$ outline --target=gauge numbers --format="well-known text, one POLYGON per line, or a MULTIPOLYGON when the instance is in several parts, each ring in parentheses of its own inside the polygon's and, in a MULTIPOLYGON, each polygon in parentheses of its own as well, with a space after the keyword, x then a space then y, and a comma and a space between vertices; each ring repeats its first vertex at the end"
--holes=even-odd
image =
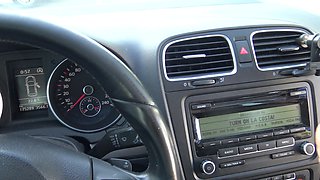
POLYGON ((104 89, 100 84, 87 70, 75 63, 69 60, 65 60, 57 66, 50 77, 47 90, 49 105, 54 114, 62 123, 70 128, 83 132, 93 132, 105 129, 115 122, 120 118, 120 114, 113 105, 109 97, 106 93, 104 89))

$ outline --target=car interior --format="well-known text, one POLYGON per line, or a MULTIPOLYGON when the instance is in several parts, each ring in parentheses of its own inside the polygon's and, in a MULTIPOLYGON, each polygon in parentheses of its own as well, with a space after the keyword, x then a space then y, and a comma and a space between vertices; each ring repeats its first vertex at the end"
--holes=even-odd
POLYGON ((320 97, 320 14, 317 9, 319 3, 311 1, 304 4, 299 1, 247 0, 156 1, 131 1, 121 0, 116 2, 79 0, 51 1, 22 1, 25 6, 12 3, 0 5, 0 179, 139 179, 180 180, 184 179, 251 180, 320 180, 320 166, 317 150, 319 138, 317 132, 320 97))

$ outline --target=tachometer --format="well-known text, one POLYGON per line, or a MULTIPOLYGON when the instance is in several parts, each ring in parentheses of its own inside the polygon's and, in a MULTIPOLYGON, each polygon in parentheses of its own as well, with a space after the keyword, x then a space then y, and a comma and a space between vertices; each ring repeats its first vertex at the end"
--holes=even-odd
POLYGON ((75 63, 69 60, 63 60, 54 70, 50 77, 47 89, 49 105, 52 111, 59 121, 70 128, 83 132, 93 132, 105 129, 117 121, 120 117, 120 115, 113 105, 109 97, 103 88, 99 83, 87 70, 75 63))

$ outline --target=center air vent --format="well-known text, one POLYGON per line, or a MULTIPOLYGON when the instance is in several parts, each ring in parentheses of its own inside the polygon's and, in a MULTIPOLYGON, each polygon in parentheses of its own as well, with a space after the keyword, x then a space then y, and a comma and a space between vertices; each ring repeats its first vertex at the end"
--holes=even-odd
POLYGON ((164 66, 166 78, 171 81, 191 79, 196 79, 200 78, 221 76, 233 74, 236 72, 236 67, 234 61, 233 51, 229 41, 227 38, 221 35, 215 35, 213 36, 204 36, 186 39, 183 39, 169 43, 164 50, 164 66))
POLYGON ((310 49, 304 48, 297 43, 297 38, 306 33, 302 31, 296 30, 269 30, 267 31, 260 31, 253 33, 252 38, 251 38, 255 55, 255 58, 258 68, 263 71, 290 68, 302 66, 306 66, 306 63, 310 61, 310 49))

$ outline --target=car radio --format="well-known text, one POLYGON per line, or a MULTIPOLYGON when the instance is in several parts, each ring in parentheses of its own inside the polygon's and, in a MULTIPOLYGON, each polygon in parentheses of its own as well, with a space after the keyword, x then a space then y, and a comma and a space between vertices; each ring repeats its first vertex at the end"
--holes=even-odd
POLYGON ((290 88, 283 86, 279 86, 239 91, 189 97, 187 101, 190 129, 192 132, 192 146, 195 171, 200 178, 213 177, 226 174, 232 167, 232 172, 237 171, 236 167, 241 166, 241 171, 266 167, 287 162, 301 160, 312 157, 315 151, 313 136, 313 120, 312 102, 310 86, 306 83, 298 83, 290 88))

